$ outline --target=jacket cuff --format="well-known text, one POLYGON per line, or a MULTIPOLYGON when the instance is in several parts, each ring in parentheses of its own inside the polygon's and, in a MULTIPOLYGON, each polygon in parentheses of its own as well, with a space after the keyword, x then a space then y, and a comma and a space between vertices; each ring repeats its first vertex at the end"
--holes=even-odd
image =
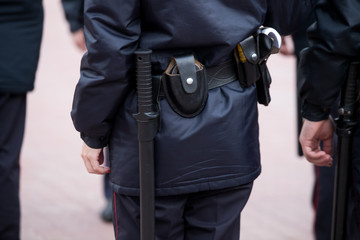
POLYGON ((80 134, 82 140, 90 147, 96 149, 104 148, 106 145, 107 147, 108 139, 107 137, 92 137, 88 136, 83 133, 80 134))
POLYGON ((304 118, 311 121, 320 121, 325 120, 329 118, 330 110, 329 108, 326 108, 316 105, 306 102, 304 102, 302 108, 302 114, 303 118, 304 118))
POLYGON ((71 33, 73 33, 83 28, 83 25, 81 23, 77 22, 73 21, 75 22, 70 22, 70 29, 71 33))

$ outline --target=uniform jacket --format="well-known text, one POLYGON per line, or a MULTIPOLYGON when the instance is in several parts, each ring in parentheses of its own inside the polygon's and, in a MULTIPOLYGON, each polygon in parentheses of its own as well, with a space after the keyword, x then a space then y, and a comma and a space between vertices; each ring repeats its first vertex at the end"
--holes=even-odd
POLYGON ((360 4, 360 0, 346 0, 342 1, 330 0, 321 0, 317 2, 316 11, 316 24, 312 26, 308 33, 311 46, 302 52, 300 65, 301 71, 301 98, 304 99, 303 116, 308 119, 315 121, 327 119, 331 108, 337 100, 343 83, 346 78, 349 65, 351 61, 360 61, 360 13, 359 15, 360 4))
POLYGON ((34 82, 39 56, 43 25, 43 15, 42 0, 18 0, 14 1, 0 0, 0 87, 0 92, 21 93, 29 91, 34 88, 34 82))
MULTIPOLYGON (((88 50, 81 61, 81 76, 75 91, 72 113, 73 122, 83 139, 90 147, 99 148, 109 145, 110 154, 111 180, 114 189, 123 194, 138 195, 138 156, 136 132, 136 122, 131 114, 137 112, 136 103, 134 65, 134 52, 138 47, 152 49, 152 64, 154 73, 164 71, 173 55, 192 51, 197 59, 207 67, 214 66, 233 57, 233 50, 237 43, 252 34, 262 25, 274 27, 283 35, 290 34, 298 28, 311 10, 311 1, 286 1, 280 0, 258 1, 235 1, 223 0, 207 1, 177 0, 172 1, 150 0, 139 1, 105 0, 87 0, 84 6, 85 32, 88 50)), ((260 173, 260 158, 258 136, 256 86, 243 89, 237 81, 209 91, 209 96, 204 110, 198 116, 191 118, 182 118, 171 109, 165 99, 161 99, 161 127, 155 139, 156 194, 161 195, 169 195, 225 188, 247 183, 253 181, 260 173)))
POLYGON ((84 23, 83 19, 84 1, 85 0, 62 0, 62 3, 66 19, 68 22, 70 26, 70 31, 73 32, 83 28, 84 23))

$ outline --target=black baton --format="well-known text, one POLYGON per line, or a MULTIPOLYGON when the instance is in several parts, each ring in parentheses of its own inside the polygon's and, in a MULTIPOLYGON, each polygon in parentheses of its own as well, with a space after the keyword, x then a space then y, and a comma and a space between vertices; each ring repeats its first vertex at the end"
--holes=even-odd
POLYGON ((157 124, 159 113, 154 110, 152 94, 152 85, 151 62, 150 56, 152 51, 145 49, 139 49, 135 51, 136 57, 136 70, 138 113, 133 115, 137 122, 138 130, 139 156, 140 193, 140 232, 141 240, 155 240, 155 195, 154 191, 155 187, 154 172, 154 140, 157 130, 157 124))
POLYGON ((353 135, 356 127, 357 121, 358 95, 360 62, 355 62, 350 64, 347 80, 342 90, 341 95, 339 111, 339 116, 336 122, 336 130, 338 137, 337 154, 337 158, 335 174, 332 223, 332 227, 331 240, 342 240, 346 239, 347 213, 347 208, 349 188, 349 183, 351 175, 352 155, 352 151, 353 135))

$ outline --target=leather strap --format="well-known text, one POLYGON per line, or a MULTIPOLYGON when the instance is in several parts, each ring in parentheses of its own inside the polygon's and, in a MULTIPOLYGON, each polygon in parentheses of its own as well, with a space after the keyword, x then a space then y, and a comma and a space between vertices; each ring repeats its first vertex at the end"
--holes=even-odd
POLYGON ((229 60, 229 61, 224 62, 216 66, 208 68, 206 68, 205 72, 206 72, 208 83, 208 89, 211 89, 219 87, 229 83, 237 80, 238 78, 237 74, 236 67, 233 60, 229 60))
POLYGON ((174 57, 174 58, 176 62, 177 69, 181 79, 182 85, 186 93, 190 94, 195 92, 197 88, 197 82, 196 73, 195 60, 193 55, 192 54, 190 55, 186 55, 174 57))

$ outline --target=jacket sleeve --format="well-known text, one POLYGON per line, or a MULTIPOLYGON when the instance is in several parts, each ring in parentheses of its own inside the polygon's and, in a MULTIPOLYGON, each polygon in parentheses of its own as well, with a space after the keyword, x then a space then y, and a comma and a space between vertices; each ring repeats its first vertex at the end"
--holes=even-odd
POLYGON ((301 53, 300 68, 300 97, 304 100, 303 109, 303 117, 313 121, 317 121, 327 119, 331 108, 335 103, 339 95, 343 83, 347 76, 347 72, 350 62, 360 59, 360 16, 359 12, 360 6, 360 1, 356 0, 346 0, 342 1, 332 0, 320 0, 317 5, 315 10, 316 16, 316 23, 309 28, 308 33, 310 43, 310 47, 306 49, 301 53))
POLYGON ((138 40, 140 35, 139 0, 127 1, 129 0, 87 0, 85 3, 84 14, 85 26, 84 30, 88 52, 84 54, 81 63, 81 72, 80 79, 76 87, 74 97, 72 110, 71 114, 75 128, 81 133, 81 137, 90 147, 99 148, 106 146, 112 126, 113 119, 117 110, 130 90, 130 86, 134 84, 129 81, 134 78, 133 70, 134 66, 133 53, 137 47, 138 40))
POLYGON ((315 0, 268 0, 268 8, 265 21, 263 26, 268 26, 272 27, 278 31, 282 36, 288 35, 294 33, 298 29, 306 22, 312 11, 315 5, 315 0))
POLYGON ((84 0, 62 0, 62 4, 66 19, 68 22, 70 26, 70 31, 73 32, 83 28, 84 21, 83 20, 84 0))

